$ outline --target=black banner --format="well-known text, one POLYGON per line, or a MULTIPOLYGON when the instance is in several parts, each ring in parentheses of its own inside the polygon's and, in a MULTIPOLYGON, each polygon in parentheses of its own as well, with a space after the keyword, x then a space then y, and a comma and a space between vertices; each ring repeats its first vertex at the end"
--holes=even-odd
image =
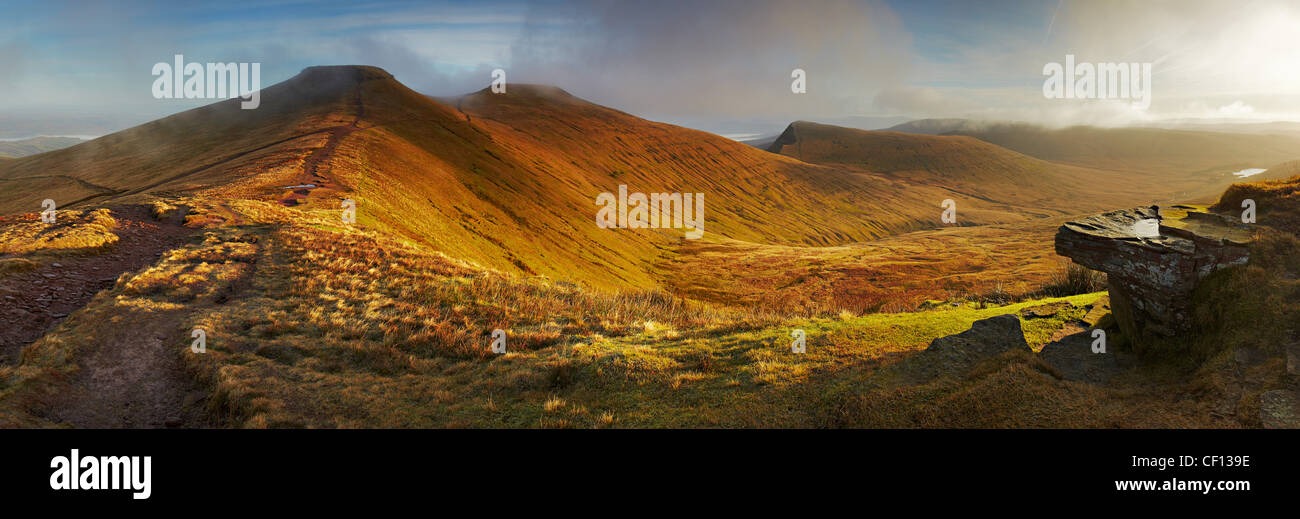
POLYGON ((0 481, 7 502, 149 508, 221 498, 222 504, 257 503, 307 508, 452 499, 492 502, 507 494, 517 504, 528 498, 551 500, 575 491, 592 499, 628 497, 632 489, 656 494, 679 492, 715 497, 720 488, 737 489, 727 499, 752 498, 796 502, 817 495, 928 499, 1009 497, 1071 500, 1093 504, 1126 501, 1190 504, 1278 501, 1294 493, 1297 481, 1296 433, 1285 431, 992 431, 973 430, 793 431, 417 431, 371 430, 319 431, 142 430, 21 430, 0 433, 10 449, 0 481), (113 471, 122 474, 114 490, 112 481, 113 471))

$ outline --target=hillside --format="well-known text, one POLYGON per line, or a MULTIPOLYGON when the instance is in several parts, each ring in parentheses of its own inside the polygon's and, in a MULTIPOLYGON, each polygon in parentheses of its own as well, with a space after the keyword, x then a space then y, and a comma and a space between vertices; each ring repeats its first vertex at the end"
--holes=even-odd
POLYGON ((129 200, 141 193, 188 191, 229 184, 256 174, 300 167, 303 156, 310 148, 321 145, 329 128, 351 121, 345 116, 352 86, 368 74, 388 75, 377 68, 353 68, 345 75, 309 69, 294 79, 264 89, 261 106, 255 110, 239 110, 239 99, 228 100, 197 108, 60 150, 5 162, 0 169, 0 215, 39 210, 32 200, 54 199, 59 207, 72 207, 87 201, 129 200))
MULTIPOLYGON (((670 289, 679 295, 724 304, 760 304, 748 289, 773 263, 753 260, 784 254, 809 261, 792 271, 855 273, 864 259, 929 263, 894 268, 889 283, 911 288, 883 293, 898 300, 880 301, 879 286, 862 295, 853 278, 814 276, 773 293, 788 294, 800 309, 874 308, 993 290, 963 262, 925 261, 913 253, 895 258, 892 251, 912 250, 906 245, 873 248, 877 252, 845 254, 829 249, 942 228, 940 201, 957 200, 959 226, 1010 225, 1014 227, 906 238, 946 244, 958 258, 989 258, 1023 228, 1025 240, 1038 243, 1050 229, 1035 220, 1166 200, 1190 189, 1178 174, 1135 174, 1053 163, 965 136, 934 136, 859 130, 802 122, 793 123, 780 138, 778 155, 711 134, 646 120, 577 98, 558 88, 515 83, 503 96, 485 90, 455 98, 433 99, 411 90, 380 69, 369 67, 311 67, 292 79, 265 89, 259 110, 239 110, 237 100, 215 103, 62 150, 0 163, 0 215, 40 210, 36 202, 51 197, 62 209, 194 197, 210 200, 256 199, 312 210, 339 211, 343 198, 355 200, 359 224, 488 268, 521 275, 537 275, 606 290, 670 289), (706 228, 701 240, 684 240, 684 229, 603 229, 595 225, 597 195, 618 192, 620 184, 642 193, 703 193, 706 228), (856 297, 825 287, 845 278, 856 297)), ((1018 292, 1030 293, 1058 269, 1049 255, 1031 253, 1010 269, 1028 265, 1018 292)), ((1227 180, 1205 182, 1219 189, 1227 180)))
POLYGON ((1264 167, 1300 156, 1300 136, 1279 134, 1222 133, 1218 132, 1159 128, 1103 128, 1082 126, 1054 129, 1028 124, 975 121, 961 119, 939 120, 911 121, 889 129, 894 131, 969 136, 1039 159, 1093 168, 1132 172, 1161 174, 1179 182, 1179 190, 1195 191, 1198 196, 1215 196, 1227 183, 1223 178, 1233 171, 1251 167, 1264 167))
POLYGON ((1075 167, 1042 161, 971 137, 922 135, 883 131, 868 131, 799 121, 791 124, 769 150, 812 163, 845 165, 876 172, 904 181, 943 187, 975 199, 994 200, 1017 206, 1020 211, 1045 215, 1075 214, 1108 207, 1146 203, 1172 195, 1172 191, 1160 183, 1117 172, 1075 167))
MULTIPOLYGON (((1116 424, 1153 427, 1234 426, 1235 420, 1208 413, 1223 399, 1197 384, 1137 373, 1104 386, 1064 380, 1033 353, 987 359, 970 372, 955 370, 921 386, 891 383, 890 372, 938 338, 963 331, 977 320, 1005 314, 1021 315, 1026 341, 1035 352, 1104 308, 1104 295, 1091 294, 1002 305, 962 304, 911 313, 802 318, 716 308, 650 293, 609 295, 522 276, 504 275, 402 243, 379 231, 336 227, 335 213, 260 201, 226 201, 227 224, 200 229, 146 268, 126 272, 24 350, 18 364, 0 364, 0 427, 233 427, 237 428, 480 427, 592 428, 619 427, 1112 427, 1116 424), (508 353, 494 356, 486 349, 494 328, 508 332, 508 353), (790 329, 807 331, 808 353, 790 353, 790 329), (192 352, 190 329, 206 330, 206 351, 192 352)), ((207 215, 220 205, 199 202, 191 211, 207 215)))
POLYGON ((42 136, 28 139, 13 141, 0 141, 0 158, 14 158, 37 154, 68 147, 83 142, 83 139, 71 137, 54 137, 42 136))

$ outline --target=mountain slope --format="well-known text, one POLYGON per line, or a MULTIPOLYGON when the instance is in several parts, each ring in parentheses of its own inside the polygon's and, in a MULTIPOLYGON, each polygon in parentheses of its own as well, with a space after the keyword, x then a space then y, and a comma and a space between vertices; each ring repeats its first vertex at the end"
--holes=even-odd
MULTIPOLYGON (((705 240, 720 238, 791 245, 834 245, 938 226, 940 201, 955 195, 940 187, 888 178, 862 169, 810 164, 772 155, 719 136, 645 120, 575 98, 557 88, 517 84, 500 96, 487 90, 453 99, 432 100, 394 81, 367 82, 359 91, 364 109, 360 131, 350 134, 338 147, 329 173, 357 199, 360 222, 386 229, 454 256, 508 271, 542 275, 605 287, 648 289, 659 286, 656 264, 674 255, 683 238, 683 229, 601 229, 595 224, 596 196, 626 185, 631 192, 655 193, 678 192, 705 194, 705 240)), ((982 199, 970 202, 967 224, 1024 220, 1026 215, 982 199)))
POLYGON ((791 124, 769 150, 813 163, 844 165, 877 172, 899 180, 941 187, 965 194, 974 199, 995 200, 1015 207, 1020 211, 1044 216, 1081 213, 1114 206, 1149 202, 1164 194, 1159 184, 1121 173, 1051 163, 1021 154, 971 137, 922 135, 883 131, 867 131, 800 121, 791 124))
POLYGON ((83 142, 83 139, 71 137, 54 137, 42 136, 29 139, 14 141, 0 141, 0 158, 14 158, 37 154, 68 147, 83 142))
MULTIPOLYGON (((889 128, 893 131, 950 135, 965 135, 1044 160, 1062 162, 1085 167, 1134 172, 1151 172, 1176 175, 1175 181, 1185 182, 1198 174, 1227 173, 1249 167, 1261 167, 1300 157, 1300 137, 1293 135, 1228 133, 1154 128, 1102 128, 1085 126, 1051 129, 1029 124, 989 122, 953 119, 913 121, 889 128)), ((1223 184, 1211 188, 1215 195, 1222 190, 1223 184)))
POLYGON ((60 207, 69 207, 87 200, 120 199, 146 192, 189 190, 227 184, 247 176, 301 160, 306 151, 323 139, 323 132, 346 121, 346 106, 351 102, 350 87, 360 80, 391 76, 377 68, 355 67, 346 76, 311 67, 294 79, 264 89, 260 107, 254 110, 240 110, 238 98, 197 108, 64 149, 6 162, 0 169, 0 215, 39 209, 39 200, 53 198, 60 207))

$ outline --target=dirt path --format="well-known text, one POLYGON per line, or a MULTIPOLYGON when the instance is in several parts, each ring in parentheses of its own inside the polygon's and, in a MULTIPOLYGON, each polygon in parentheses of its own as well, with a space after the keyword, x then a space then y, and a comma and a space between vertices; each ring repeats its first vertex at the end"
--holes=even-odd
POLYGON ((10 274, 0 278, 0 341, 0 363, 16 363, 21 349, 42 336, 59 323, 69 314, 86 305, 96 293, 112 286, 121 273, 134 271, 156 262, 163 252, 178 247, 192 230, 182 227, 179 221, 160 222, 153 219, 145 207, 113 207, 112 214, 119 224, 114 232, 120 240, 108 252, 89 256, 71 256, 46 263, 32 271, 10 274))
POLYGON ((206 398, 206 391, 185 372, 180 353, 190 339, 176 329, 188 313, 185 309, 169 311, 151 311, 133 308, 114 314, 115 326, 102 335, 94 338, 98 347, 91 347, 78 361, 81 368, 73 378, 71 388, 47 404, 46 419, 80 428, 121 428, 204 427, 210 425, 201 404, 206 398))
POLYGON ((359 124, 364 115, 364 107, 361 97, 361 86, 355 89, 353 104, 355 109, 355 117, 349 125, 335 127, 329 130, 329 135, 325 144, 311 153, 304 162, 302 174, 295 181, 295 185, 314 185, 310 188, 297 188, 288 193, 280 200, 281 204, 290 207, 298 205, 300 201, 308 197, 313 190, 324 189, 333 189, 335 184, 329 176, 321 171, 321 166, 329 164, 340 142, 350 134, 360 129, 359 124))
MULTIPOLYGON (((188 341, 173 330, 185 310, 168 311, 141 310, 126 311, 90 345, 78 345, 86 354, 77 361, 81 368, 70 382, 71 388, 45 404, 42 415, 55 422, 84 428, 201 426, 204 421, 196 403, 203 395, 183 369, 176 345, 188 341)), ((119 226, 114 230, 120 241, 110 250, 100 255, 60 258, 33 271, 0 277, 0 296, 6 304, 0 305, 0 363, 18 363, 22 349, 50 331, 72 313, 85 306, 99 291, 112 287, 121 273, 133 272, 156 262, 162 254, 183 244, 193 231, 181 225, 181 213, 166 222, 155 221, 144 206, 111 207, 119 226)))

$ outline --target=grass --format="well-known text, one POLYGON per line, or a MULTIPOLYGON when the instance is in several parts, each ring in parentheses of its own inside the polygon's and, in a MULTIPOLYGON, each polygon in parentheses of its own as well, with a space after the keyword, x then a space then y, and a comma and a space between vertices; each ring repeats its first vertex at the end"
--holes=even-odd
POLYGON ((1107 277, 1105 273, 1087 268, 1072 262, 1064 262, 1061 268, 1042 289, 1044 294, 1054 296, 1062 296, 1095 292, 1106 290, 1107 284, 1107 277))
MULTIPOLYGON (((664 293, 592 291, 538 277, 518 276, 450 258, 363 228, 338 226, 333 211, 286 209, 269 203, 244 201, 225 205, 230 223, 208 229, 202 239, 169 253, 155 265, 128 276, 27 351, 22 365, 0 367, 0 420, 11 425, 37 425, 40 395, 60 392, 83 353, 76 337, 97 336, 127 320, 166 316, 178 330, 206 329, 207 353, 193 355, 183 341, 175 346, 189 373, 209 388, 208 412, 229 427, 525 427, 548 428, 667 427, 989 427, 1232 426, 1178 397, 1188 389, 1154 375, 1138 375, 1111 388, 1062 381, 1032 355, 992 359, 971 372, 908 388, 886 384, 873 375, 942 337, 966 330, 975 320, 1041 306, 1060 307, 1043 318, 1021 318, 1027 340, 1036 351, 1105 296, 1093 293, 999 305, 970 302, 905 313, 862 313, 844 310, 832 315, 797 317, 682 300, 664 293), (790 352, 790 332, 798 328, 807 334, 807 354, 790 352), (490 354, 491 331, 507 331, 507 354, 490 354)), ((216 207, 188 201, 198 219, 219 213, 216 207)))
POLYGON ((107 208, 90 211, 64 210, 56 212, 55 224, 47 224, 40 221, 39 216, 33 213, 7 218, 0 225, 0 255, 25 255, 36 252, 46 255, 62 255, 95 252, 111 246, 119 239, 113 231, 117 224, 107 208))
POLYGON ((1080 281, 1080 272, 1068 270, 1051 246, 1055 230, 1065 219, 1053 218, 1027 223, 920 231, 844 247, 793 247, 726 241, 685 244, 679 253, 662 263, 662 284, 681 296, 729 306, 766 308, 789 315, 835 315, 842 311, 861 313, 912 311, 937 301, 980 302, 1002 304, 1036 298, 1081 294, 1106 290, 1093 275, 1092 282, 1065 286, 1064 281, 1080 281))
POLYGON ((7 274, 30 271, 47 262, 71 255, 96 254, 114 246, 120 240, 114 230, 118 224, 106 208, 91 211, 62 210, 57 213, 56 224, 42 223, 38 214, 34 213, 0 219, 0 280, 7 274))
MULTIPOLYGON (((58 391, 84 354, 76 337, 102 335, 132 316, 168 316, 177 330, 206 329, 207 353, 195 355, 181 342, 176 347, 189 372, 210 387, 209 412, 235 427, 672 427, 813 426, 819 423, 798 401, 824 386, 924 347, 933 338, 961 331, 976 319, 1017 310, 1037 303, 981 308, 974 305, 910 314, 854 314, 791 320, 779 316, 696 303, 653 292, 594 292, 546 280, 500 273, 394 241, 378 233, 333 226, 331 212, 305 213, 264 203, 246 202, 230 205, 243 225, 215 227, 195 242, 166 254, 157 264, 130 275, 25 352, 23 365, 0 368, 6 413, 12 423, 36 420, 23 412, 36 395, 58 391), (789 333, 795 326, 808 332, 808 354, 789 353, 789 333), (490 355, 491 330, 507 330, 507 354, 490 355)), ((1026 320, 1027 336, 1038 347, 1073 313, 1062 312, 1057 318, 1026 320)), ((1100 297, 1093 294, 1062 300, 1081 307, 1100 297)), ((195 203, 197 215, 214 211, 195 203)))

